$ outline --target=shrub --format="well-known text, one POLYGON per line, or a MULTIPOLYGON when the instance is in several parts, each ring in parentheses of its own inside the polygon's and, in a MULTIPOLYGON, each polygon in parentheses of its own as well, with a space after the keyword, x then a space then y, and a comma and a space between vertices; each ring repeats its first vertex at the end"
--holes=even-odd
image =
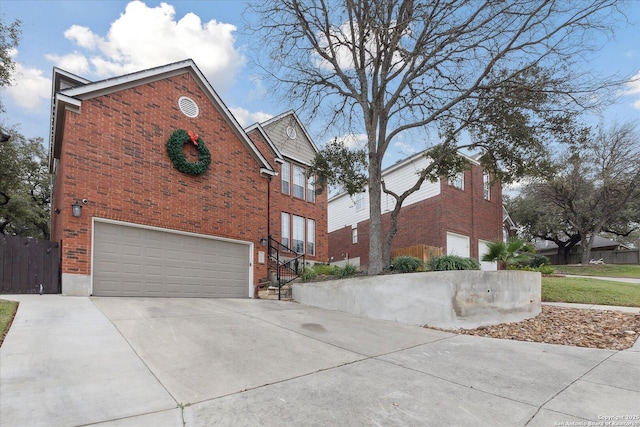
POLYGON ((539 272, 543 274, 551 274, 554 272, 554 268, 550 266, 543 264, 537 267, 533 267, 529 265, 512 265, 507 268, 509 270, 527 271, 532 272, 539 272))
POLYGON ((464 270, 480 270, 480 265, 478 261, 472 258, 467 258, 454 255, 443 255, 445 256, 435 257, 430 260, 428 264, 429 268, 433 271, 464 270))
POLYGON ((344 277, 355 274, 357 271, 357 266, 351 264, 347 264, 343 267, 338 267, 336 268, 336 272, 334 274, 340 277, 344 277))
POLYGON ((423 261, 418 258, 409 256, 399 256, 392 261, 391 266, 393 270, 404 273, 413 272, 424 267, 423 261))
POLYGON ((317 276, 317 275, 316 271, 312 268, 307 268, 300 277, 303 282, 308 282, 314 280, 317 276))
POLYGON ((534 272, 539 271, 535 268, 528 265, 525 265, 515 264, 513 265, 508 265, 507 270, 521 271, 534 272))
POLYGON ((337 270, 339 267, 331 265, 325 264, 321 264, 317 263, 313 265, 313 267, 314 272, 318 275, 335 275, 337 270))
POLYGON ((543 265, 547 265, 548 267, 549 262, 549 258, 543 255, 539 254, 533 254, 528 265, 535 268, 541 267, 543 265))
POLYGON ((529 243, 515 237, 511 237, 507 242, 501 241, 489 242, 487 245, 488 252, 482 257, 482 261, 493 262, 497 262, 502 268, 514 265, 529 265, 531 257, 531 250, 534 250, 529 243))
POLYGON ((550 274, 554 273, 554 268, 548 265, 543 264, 538 267, 538 271, 543 274, 550 274))

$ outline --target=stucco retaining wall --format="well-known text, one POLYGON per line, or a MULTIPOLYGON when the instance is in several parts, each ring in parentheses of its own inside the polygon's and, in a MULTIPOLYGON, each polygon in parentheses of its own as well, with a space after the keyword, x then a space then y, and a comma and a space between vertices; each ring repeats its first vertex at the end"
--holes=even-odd
POLYGON ((303 304, 384 320, 389 320, 408 324, 452 329, 467 328, 519 321, 537 316, 541 310, 541 273, 517 271, 448 271, 372 276, 331 281, 294 284, 292 288, 293 299, 303 304))

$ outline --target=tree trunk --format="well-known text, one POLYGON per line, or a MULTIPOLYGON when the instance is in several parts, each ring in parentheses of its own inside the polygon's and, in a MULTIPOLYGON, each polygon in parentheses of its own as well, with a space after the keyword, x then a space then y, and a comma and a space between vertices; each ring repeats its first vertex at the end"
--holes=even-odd
POLYGON ((384 241, 384 245, 382 250, 383 258, 383 264, 384 268, 388 268, 391 263, 391 255, 390 248, 392 241, 394 237, 397 232, 397 224, 398 218, 400 211, 400 204, 396 202, 396 205, 390 216, 390 226, 384 241))
POLYGON ((370 213, 369 248, 368 275, 375 275, 381 273, 384 268, 382 249, 382 232, 381 209, 381 171, 376 154, 370 152, 369 161, 369 205, 370 213))
POLYGON ((581 233, 581 244, 582 248, 581 259, 581 264, 585 265, 589 264, 590 256, 590 251, 591 245, 593 241, 593 233, 589 239, 587 239, 586 233, 581 233))

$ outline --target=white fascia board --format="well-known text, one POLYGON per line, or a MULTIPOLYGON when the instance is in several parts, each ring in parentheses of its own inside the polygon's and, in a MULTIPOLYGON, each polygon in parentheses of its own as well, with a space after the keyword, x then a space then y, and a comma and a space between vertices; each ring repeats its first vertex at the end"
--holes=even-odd
POLYGON ((263 128, 259 123, 255 123, 255 124, 245 129, 247 134, 253 130, 257 130, 262 136, 264 138, 268 145, 276 155, 275 160, 278 163, 282 164, 284 161, 282 154, 275 145, 266 133, 263 128))
POLYGON ((64 125, 65 110, 69 110, 78 113, 80 112, 82 101, 77 99, 60 94, 56 94, 52 103, 50 138, 49 145, 50 145, 49 160, 50 172, 53 172, 53 158, 58 158, 60 149, 59 146, 60 145, 59 138, 61 138, 64 125))
POLYGON ((311 165, 307 162, 294 157, 289 155, 284 155, 284 158, 287 159, 292 160, 297 163, 310 167, 311 165))
POLYGON ((277 176, 278 174, 274 170, 265 168, 261 168, 260 171, 261 174, 266 175, 277 176))
POLYGON ((83 99, 88 99, 103 94, 142 84, 148 81, 155 81, 173 75, 181 74, 184 70, 190 68, 195 71, 195 65, 191 59, 157 67, 99 81, 89 83, 82 86, 67 89, 60 91, 66 95, 83 99))

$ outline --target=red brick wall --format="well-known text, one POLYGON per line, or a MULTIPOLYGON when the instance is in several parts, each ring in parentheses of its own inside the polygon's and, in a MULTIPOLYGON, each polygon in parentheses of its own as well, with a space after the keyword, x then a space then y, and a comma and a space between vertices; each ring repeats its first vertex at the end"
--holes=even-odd
MULTIPOLYGON (((91 262, 91 217, 98 217, 254 242, 256 248, 254 278, 266 276, 266 266, 257 263, 257 252, 260 248, 260 237, 267 235, 267 179, 259 174, 259 165, 189 73, 83 101, 80 114, 67 112, 62 149, 55 186, 54 207, 62 210, 60 215, 53 214, 52 239, 62 241, 62 272, 67 273, 90 274, 91 262), (165 143, 176 129, 191 130, 199 134, 211 153, 212 162, 208 171, 200 176, 186 175, 175 169, 166 152, 165 143), (181 113, 177 105, 180 96, 189 96, 199 105, 200 113, 197 118, 190 118, 181 113), (71 203, 85 198, 89 200, 80 218, 71 217, 71 203)), ((185 146, 185 154, 193 161, 198 155, 192 147, 185 146)))
POLYGON ((277 172, 277 176, 272 177, 269 187, 270 194, 269 199, 270 206, 269 215, 269 232, 275 240, 282 242, 281 218, 282 212, 315 220, 316 226, 315 242, 316 246, 315 256, 306 255, 306 259, 321 262, 328 262, 327 204, 327 196, 326 192, 315 197, 315 202, 311 202, 294 197, 290 194, 283 194, 281 190, 281 183, 282 165, 274 161, 274 154, 260 133, 255 130, 250 132, 249 136, 277 172))
POLYGON ((311 202, 294 197, 292 194, 283 194, 281 190, 281 164, 277 164, 278 176, 273 178, 270 187, 270 232, 274 239, 281 241, 282 232, 281 229, 281 213, 284 212, 306 218, 315 220, 316 224, 316 252, 315 256, 306 255, 306 259, 321 262, 328 262, 328 256, 327 209, 327 196, 326 191, 315 197, 315 202, 311 202))
POLYGON ((478 239, 493 241, 502 239, 502 197, 500 185, 496 184, 492 185, 490 200, 484 200, 483 173, 482 167, 475 166, 465 172, 465 185, 464 192, 449 185, 445 180, 441 180, 442 216, 443 220, 444 240, 441 246, 446 250, 446 232, 453 232, 465 235, 470 237, 470 251, 471 257, 478 258, 478 239))

